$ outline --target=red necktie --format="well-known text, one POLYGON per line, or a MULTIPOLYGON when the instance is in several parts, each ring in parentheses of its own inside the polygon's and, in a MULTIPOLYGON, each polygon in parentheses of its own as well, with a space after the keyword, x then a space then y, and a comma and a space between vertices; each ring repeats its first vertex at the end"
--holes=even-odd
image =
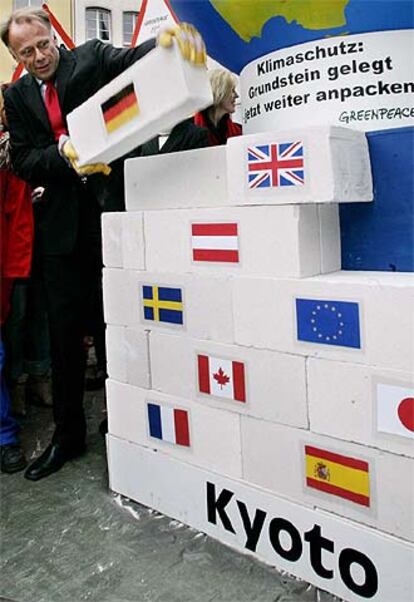
POLYGON ((57 91, 54 85, 53 81, 47 81, 46 84, 45 98, 44 99, 46 108, 51 126, 54 133, 55 141, 59 140, 60 135, 68 133, 64 123, 59 103, 57 91))

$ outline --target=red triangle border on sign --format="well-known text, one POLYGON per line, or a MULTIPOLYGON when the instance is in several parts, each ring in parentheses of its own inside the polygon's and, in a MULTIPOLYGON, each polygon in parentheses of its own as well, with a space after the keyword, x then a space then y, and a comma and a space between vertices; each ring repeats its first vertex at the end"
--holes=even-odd
MULTIPOLYGON (((135 47, 137 42, 138 37, 140 32, 149 0, 143 0, 143 1, 136 25, 134 31, 131 42, 131 47, 135 47)), ((169 0, 163 0, 174 21, 178 24, 179 20, 175 14, 170 4, 169 0)))

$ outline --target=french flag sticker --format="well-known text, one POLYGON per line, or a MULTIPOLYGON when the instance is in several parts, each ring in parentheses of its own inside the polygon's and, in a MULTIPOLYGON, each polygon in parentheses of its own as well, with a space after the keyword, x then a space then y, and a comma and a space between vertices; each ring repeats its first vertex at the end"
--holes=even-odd
POLYGON ((148 410, 148 415, 149 433, 151 437, 158 439, 177 445, 190 447, 189 422, 188 411, 152 402, 148 402, 147 406, 148 410))

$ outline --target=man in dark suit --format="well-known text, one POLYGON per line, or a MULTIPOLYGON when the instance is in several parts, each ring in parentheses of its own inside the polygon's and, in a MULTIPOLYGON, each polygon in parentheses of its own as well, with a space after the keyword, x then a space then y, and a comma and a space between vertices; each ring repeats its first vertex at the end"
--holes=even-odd
MULTIPOLYGON (((41 254, 41 271, 46 293, 50 327, 55 430, 51 444, 25 472, 26 479, 37 480, 59 470, 65 462, 84 452, 86 430, 83 402, 85 359, 83 340, 88 309, 99 282, 101 269, 100 212, 97 190, 102 189, 102 179, 109 171, 107 166, 101 164, 79 167, 75 150, 67 136, 65 116, 157 45, 154 39, 132 49, 119 49, 94 39, 70 51, 57 47, 47 12, 40 9, 24 9, 13 13, 0 30, 1 38, 16 60, 23 64, 28 73, 8 89, 5 100, 12 145, 12 163, 17 174, 34 186, 43 186, 45 190, 36 226, 36 244, 41 254)), ((200 36, 192 26, 184 25, 160 34, 158 44, 168 47, 175 36, 184 58, 201 65, 205 60, 205 48, 200 36)))

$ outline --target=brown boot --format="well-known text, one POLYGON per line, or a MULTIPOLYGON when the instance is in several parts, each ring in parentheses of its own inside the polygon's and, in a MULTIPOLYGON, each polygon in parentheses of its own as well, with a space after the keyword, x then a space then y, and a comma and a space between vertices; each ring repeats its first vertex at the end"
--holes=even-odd
POLYGON ((10 388, 10 392, 11 410, 14 415, 18 417, 26 416, 26 388, 27 376, 25 373, 16 380, 11 382, 10 388))
POLYGON ((38 376, 29 375, 26 385, 26 394, 28 402, 33 405, 52 407, 53 401, 51 377, 48 371, 46 374, 38 376))

